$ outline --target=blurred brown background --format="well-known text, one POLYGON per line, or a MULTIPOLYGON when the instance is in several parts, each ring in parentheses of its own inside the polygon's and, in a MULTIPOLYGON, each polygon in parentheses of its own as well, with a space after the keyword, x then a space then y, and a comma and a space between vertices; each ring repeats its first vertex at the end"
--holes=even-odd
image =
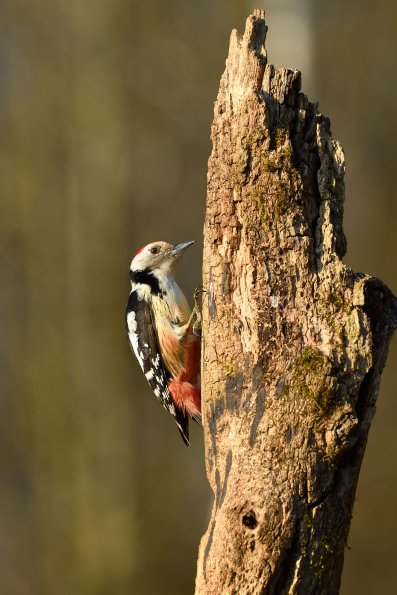
MULTIPOLYGON (((256 5, 267 10, 269 60, 279 65, 302 68, 304 89, 331 119, 334 134, 345 146, 347 161, 347 196, 345 225, 349 246, 346 262, 354 268, 380 277, 397 293, 396 180, 397 5, 391 0, 345 2, 270 0, 266 3, 237 0, 169 1, 105 0, 0 0, 0 252, 1 259, 0 434, 0 595, 185 595, 193 592, 197 547, 208 518, 212 498, 205 478, 201 432, 193 427, 191 449, 185 449, 173 423, 153 397, 129 351, 123 328, 130 258, 141 245, 160 238, 171 242, 198 239, 180 268, 180 282, 189 295, 200 282, 201 235, 205 200, 206 167, 212 111, 232 27, 243 30, 245 18, 256 5)), ((388 595, 395 591, 397 532, 396 418, 397 344, 393 342, 360 480, 342 587, 343 595, 388 595)))

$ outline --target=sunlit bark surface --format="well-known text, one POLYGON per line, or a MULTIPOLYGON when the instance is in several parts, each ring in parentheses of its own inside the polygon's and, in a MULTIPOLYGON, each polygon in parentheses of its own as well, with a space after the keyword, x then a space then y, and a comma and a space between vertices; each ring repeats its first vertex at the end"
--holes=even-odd
POLYGON ((397 300, 378 279, 352 272, 341 260, 347 248, 342 226, 344 194, 344 153, 338 142, 332 139, 329 122, 301 91, 300 72, 270 66, 263 46, 266 30, 263 12, 257 11, 248 19, 243 37, 233 30, 226 67, 215 106, 212 134, 213 150, 209 161, 207 205, 204 235, 204 285, 208 292, 204 305, 203 340, 203 393, 207 472, 215 497, 211 520, 200 546, 196 593, 331 594, 338 593, 357 480, 387 352, 388 341, 397 323, 397 300))

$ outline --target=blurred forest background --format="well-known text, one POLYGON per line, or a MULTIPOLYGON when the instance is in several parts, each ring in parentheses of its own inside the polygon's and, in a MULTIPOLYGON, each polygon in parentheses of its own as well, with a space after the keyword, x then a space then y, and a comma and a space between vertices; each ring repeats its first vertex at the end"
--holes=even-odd
MULTIPOLYGON (((175 242, 198 239, 181 264, 179 280, 189 296, 200 282, 201 242, 212 112, 232 28, 243 30, 245 19, 255 6, 267 10, 269 60, 277 65, 303 69, 303 88, 331 119, 334 136, 344 145, 347 159, 345 229, 348 240, 347 265, 378 276, 397 292, 396 134, 397 4, 392 0, 338 0, 271 0, 262 3, 245 0, 154 0, 145 3, 134 0, 0 0, 0 254, 1 258, 0 437, 0 595, 185 595, 193 592, 198 542, 206 526, 212 497, 205 476, 201 430, 193 427, 191 449, 185 448, 171 419, 156 402, 131 355, 124 332, 124 309, 129 289, 128 272, 131 257, 142 244, 159 239, 175 242)), ((395 591, 397 534, 397 452, 396 425, 397 343, 393 341, 360 480, 342 586, 343 595, 387 595, 395 591)))

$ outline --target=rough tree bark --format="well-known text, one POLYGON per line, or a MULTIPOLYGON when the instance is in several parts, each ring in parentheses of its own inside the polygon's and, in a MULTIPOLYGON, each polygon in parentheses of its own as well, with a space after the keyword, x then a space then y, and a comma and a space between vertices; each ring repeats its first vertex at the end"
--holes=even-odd
POLYGON ((212 135, 213 149, 209 162, 207 208, 204 237, 204 285, 209 292, 203 306, 203 398, 207 472, 215 497, 211 521, 200 545, 196 594, 338 594, 357 480, 391 334, 397 324, 397 300, 382 282, 366 275, 353 273, 341 260, 347 248, 342 227, 344 192, 344 156, 340 144, 331 138, 330 123, 300 90, 301 73, 268 65, 263 46, 266 30, 263 12, 257 10, 248 18, 243 38, 234 30, 215 108, 212 135))

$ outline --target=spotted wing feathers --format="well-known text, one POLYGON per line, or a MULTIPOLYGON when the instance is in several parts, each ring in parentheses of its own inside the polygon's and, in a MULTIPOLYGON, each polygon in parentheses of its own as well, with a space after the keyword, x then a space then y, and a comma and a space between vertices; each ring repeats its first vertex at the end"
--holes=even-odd
POLYGON ((185 444, 189 445, 188 416, 173 404, 168 385, 171 375, 165 367, 162 360, 159 348, 158 340, 155 328, 152 312, 147 302, 139 297, 138 292, 132 290, 129 296, 126 311, 126 329, 131 347, 148 382, 156 396, 163 405, 171 414, 174 418, 185 444))

